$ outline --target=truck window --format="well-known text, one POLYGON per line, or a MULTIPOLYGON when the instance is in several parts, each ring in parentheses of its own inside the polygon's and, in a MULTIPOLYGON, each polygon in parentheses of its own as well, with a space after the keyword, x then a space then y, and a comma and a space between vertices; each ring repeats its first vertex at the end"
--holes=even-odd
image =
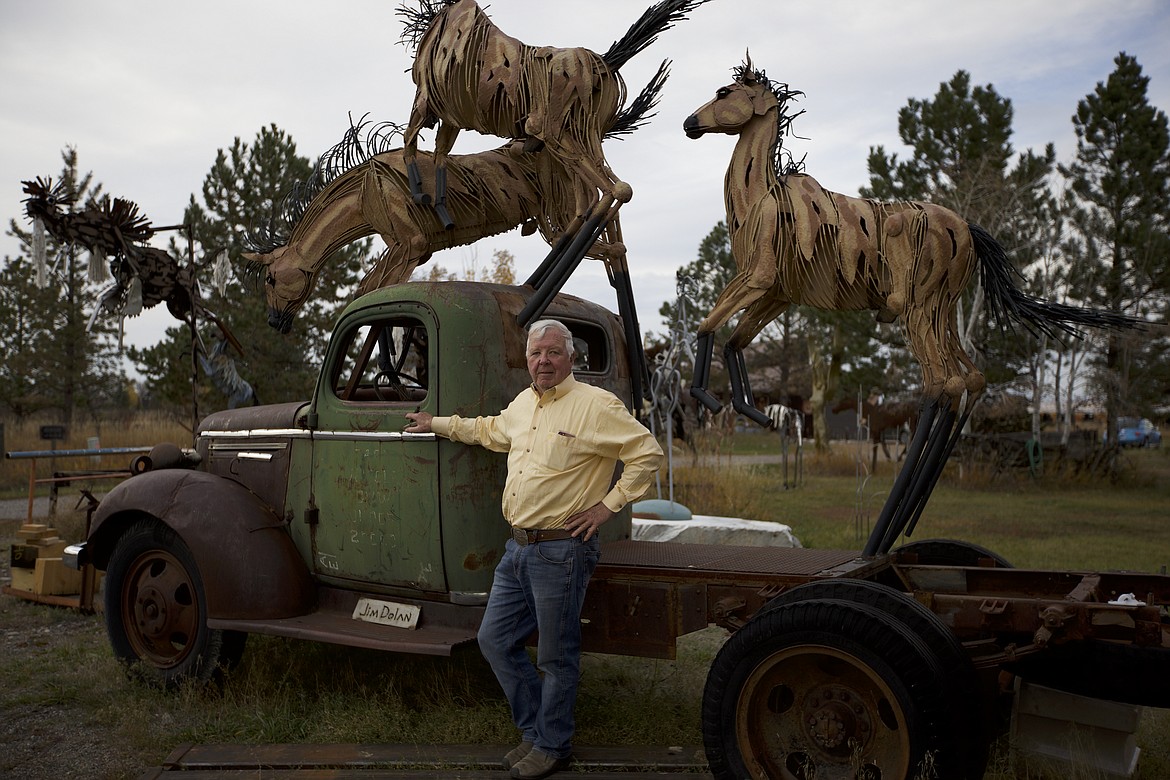
POLYGON ((575 353, 573 369, 575 373, 604 374, 610 369, 610 354, 608 338, 605 330, 594 323, 563 319, 564 324, 568 326, 573 336, 575 353))
POLYGON ((428 337, 425 325, 417 319, 400 317, 359 325, 344 336, 346 344, 343 358, 332 372, 334 392, 341 400, 368 403, 418 403, 426 398, 428 389, 428 337))

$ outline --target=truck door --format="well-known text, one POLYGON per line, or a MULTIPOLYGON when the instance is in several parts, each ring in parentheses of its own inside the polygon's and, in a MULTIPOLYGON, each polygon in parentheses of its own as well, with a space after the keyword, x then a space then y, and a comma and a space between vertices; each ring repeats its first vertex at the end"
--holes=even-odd
POLYGON ((340 323, 316 393, 317 418, 313 430, 310 508, 312 558, 319 577, 346 581, 343 585, 401 586, 439 592, 446 590, 439 511, 437 469, 438 446, 435 435, 404 434, 405 413, 421 409, 435 414, 438 371, 431 371, 437 352, 437 323, 428 307, 400 302, 392 307, 381 307, 340 323))

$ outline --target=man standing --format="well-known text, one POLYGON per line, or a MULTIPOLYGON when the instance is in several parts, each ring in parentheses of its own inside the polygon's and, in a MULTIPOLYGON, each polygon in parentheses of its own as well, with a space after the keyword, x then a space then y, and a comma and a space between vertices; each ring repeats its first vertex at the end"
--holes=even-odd
POLYGON ((508 453, 508 468, 501 509, 513 532, 496 571, 477 641, 504 691, 523 741, 503 758, 512 778, 528 780, 545 777, 569 765, 580 660, 580 615, 587 584, 599 559, 598 529, 619 511, 646 493, 664 456, 656 441, 611 392, 575 381, 572 371, 574 348, 571 331, 557 320, 541 320, 529 327, 526 362, 533 382, 496 417, 433 417, 424 411, 405 415, 412 421, 406 432, 431 432, 461 442, 508 453), (524 643, 535 630, 539 634, 535 669, 531 663, 524 643), (625 466, 619 481, 612 483, 617 461, 625 466))

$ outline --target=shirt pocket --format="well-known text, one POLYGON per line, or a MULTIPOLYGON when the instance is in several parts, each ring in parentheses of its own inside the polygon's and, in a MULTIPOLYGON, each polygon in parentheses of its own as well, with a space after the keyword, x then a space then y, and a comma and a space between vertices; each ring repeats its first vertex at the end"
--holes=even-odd
POLYGON ((569 470, 578 464, 585 455, 585 448, 577 437, 567 432, 551 432, 547 438, 543 459, 545 464, 550 470, 559 472, 569 470))

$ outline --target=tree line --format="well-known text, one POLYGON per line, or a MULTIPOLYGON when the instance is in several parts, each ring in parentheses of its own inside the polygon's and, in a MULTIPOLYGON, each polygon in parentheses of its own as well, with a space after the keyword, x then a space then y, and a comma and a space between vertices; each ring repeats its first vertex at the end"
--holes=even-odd
MULTIPOLYGON (((1170 287, 1170 148, 1166 115, 1147 101, 1148 78, 1134 58, 1121 53, 1112 72, 1079 102, 1071 119, 1077 142, 1074 159, 1059 163, 1052 144, 1017 154, 1011 145, 1013 104, 990 85, 973 85, 969 74, 960 70, 929 99, 911 98, 898 114, 899 141, 909 150, 902 155, 872 146, 863 198, 927 200, 950 208, 996 235, 1018 265, 1026 291, 1040 297, 1139 316, 1152 323, 1142 334, 1091 334, 1087 340, 1052 343, 1022 331, 1001 332, 990 324, 975 283, 962 302, 959 325, 964 345, 984 369, 993 387, 1009 388, 1055 404, 1059 417, 1070 419, 1083 387, 1107 410, 1111 428, 1122 413, 1164 418, 1170 390, 1166 318, 1170 287)), ((130 383, 122 356, 118 318, 92 314, 103 286, 88 276, 90 259, 76 248, 48 240, 49 284, 38 287, 31 257, 33 236, 23 215, 11 219, 8 233, 21 240, 22 254, 5 258, 0 274, 0 337, 6 348, 0 371, 0 409, 16 418, 48 413, 68 422, 77 414, 100 415, 140 406, 173 410, 180 419, 228 406, 230 395, 199 367, 198 353, 218 347, 252 389, 251 399, 265 403, 308 397, 330 329, 376 252, 371 239, 355 242, 325 263, 317 289, 285 336, 270 328, 257 280, 222 271, 218 258, 241 270, 242 236, 269 218, 287 191, 310 176, 312 164, 284 131, 271 124, 247 144, 238 138, 217 153, 199 193, 190 195, 183 222, 187 230, 171 235, 169 249, 178 263, 194 264, 203 300, 246 349, 220 345, 221 333, 202 322, 197 333, 177 319, 154 347, 125 349, 125 357, 144 380, 130 383)), ((794 306, 764 332, 749 360, 762 388, 778 402, 795 395, 813 399, 818 409, 845 394, 877 387, 888 396, 912 390, 917 373, 897 327, 875 323, 871 314, 816 311, 794 306)), ((696 283, 690 310, 702 315, 736 270, 722 222, 701 242, 695 259, 678 270, 696 283)), ((60 175, 83 203, 110 199, 91 173, 81 173, 78 149, 65 149, 60 175)), ((487 269, 464 269, 462 275, 512 283, 511 257, 497 252, 487 269)), ((417 276, 436 279, 461 275, 425 265, 417 276)), ((671 323, 677 307, 667 303, 661 313, 671 323)), ((663 341, 662 335, 649 334, 648 345, 663 341)))

